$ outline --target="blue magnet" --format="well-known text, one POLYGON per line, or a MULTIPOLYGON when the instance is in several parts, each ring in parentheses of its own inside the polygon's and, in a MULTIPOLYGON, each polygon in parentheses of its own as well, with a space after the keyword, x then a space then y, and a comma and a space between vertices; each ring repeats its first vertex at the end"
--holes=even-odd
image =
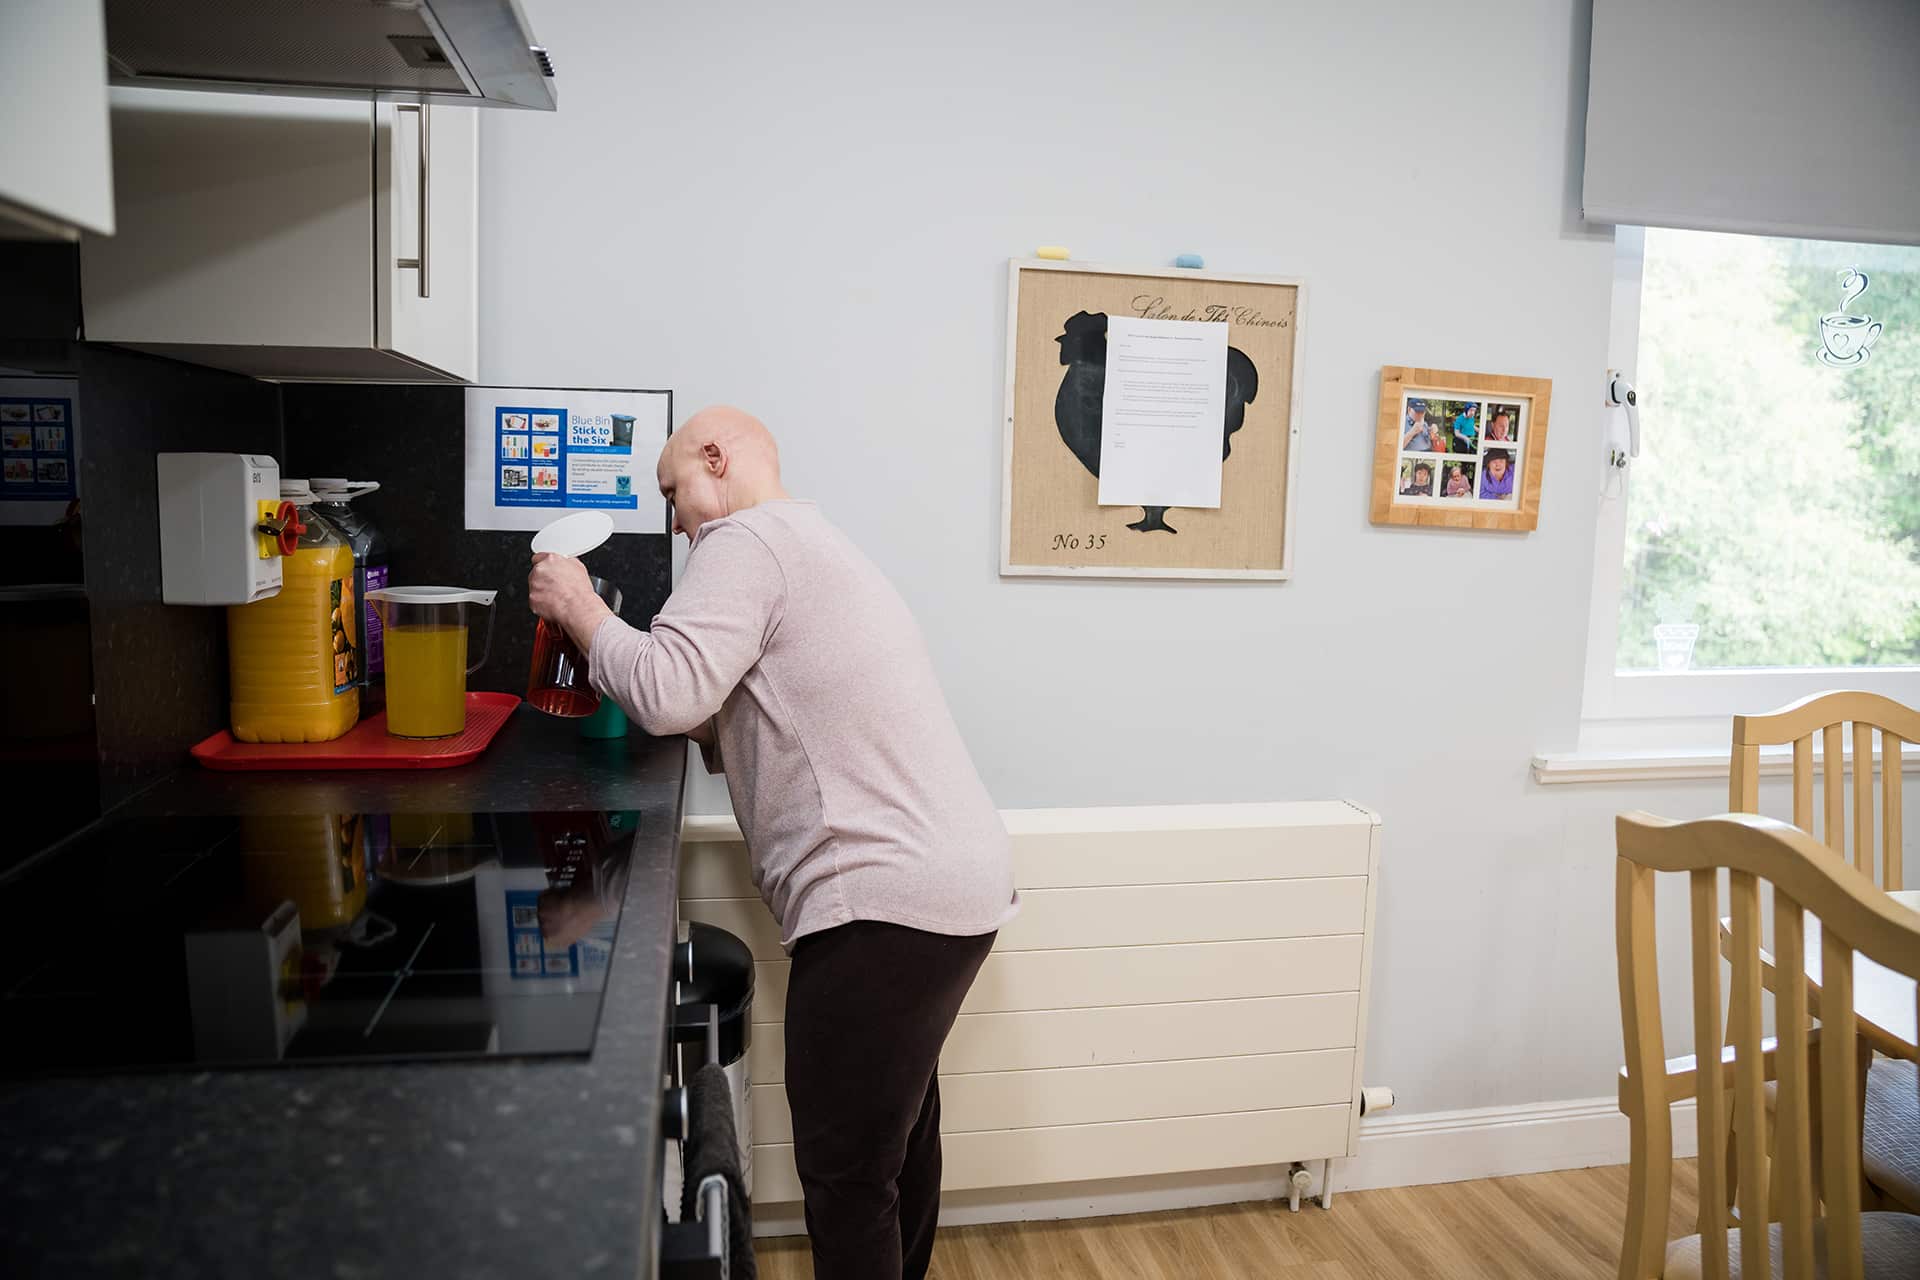
POLYGON ((1204 261, 1201 255, 1188 253, 1177 255, 1173 264, 1176 268, 1199 269, 1204 267, 1204 261))

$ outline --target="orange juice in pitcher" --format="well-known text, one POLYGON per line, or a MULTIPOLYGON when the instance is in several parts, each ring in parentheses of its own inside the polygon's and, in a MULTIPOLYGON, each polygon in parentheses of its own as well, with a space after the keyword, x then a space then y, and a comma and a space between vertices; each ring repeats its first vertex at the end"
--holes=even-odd
POLYGON ((392 682, 389 706, 389 725, 392 735, 411 737, 434 737, 455 735, 464 729, 468 630, 466 625, 420 623, 393 627, 384 633, 393 670, 402 676, 392 682))
POLYGON ((303 528, 294 553, 286 558, 279 594, 228 610, 231 727, 235 738, 243 742, 319 742, 338 738, 355 724, 359 716, 360 642, 352 549, 336 530, 312 512, 313 494, 305 480, 282 483, 282 498, 295 504, 303 528))
POLYGON ((387 587, 367 593, 382 621, 385 653, 388 733, 395 737, 426 738, 453 736, 464 731, 466 719, 466 677, 485 663, 490 643, 495 591, 438 586, 387 587), (489 607, 479 658, 468 662, 470 607, 489 607))

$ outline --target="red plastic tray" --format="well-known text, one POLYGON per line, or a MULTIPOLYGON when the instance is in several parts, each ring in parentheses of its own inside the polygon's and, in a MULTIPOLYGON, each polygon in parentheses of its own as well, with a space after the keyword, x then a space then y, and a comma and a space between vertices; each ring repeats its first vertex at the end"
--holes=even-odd
POLYGON ((363 720, 342 737, 325 743, 249 744, 236 741, 225 729, 190 748, 192 755, 205 767, 226 771, 273 770, 437 769, 472 762, 487 746, 522 699, 518 695, 492 692, 468 692, 466 727, 460 735, 437 739, 411 739, 389 736, 385 711, 363 720))

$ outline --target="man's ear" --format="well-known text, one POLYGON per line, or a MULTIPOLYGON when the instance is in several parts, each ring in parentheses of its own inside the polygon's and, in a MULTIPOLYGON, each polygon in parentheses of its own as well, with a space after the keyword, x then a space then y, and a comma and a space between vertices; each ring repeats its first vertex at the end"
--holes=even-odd
POLYGON ((701 447, 702 460, 709 473, 717 478, 723 475, 726 468, 727 458, 725 453, 717 443, 709 441, 701 447))

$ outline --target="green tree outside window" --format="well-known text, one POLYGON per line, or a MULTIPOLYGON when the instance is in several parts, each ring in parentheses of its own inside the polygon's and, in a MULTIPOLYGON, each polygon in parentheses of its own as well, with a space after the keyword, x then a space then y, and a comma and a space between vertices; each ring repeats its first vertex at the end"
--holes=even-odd
POLYGON ((1646 236, 1638 375, 1644 452, 1633 471, 1616 665, 1622 670, 1656 669, 1655 625, 1698 624, 1695 668, 1920 664, 1920 249, 1649 229, 1646 236), (1855 267, 1869 276, 1869 288, 1850 307, 1885 326, 1866 361, 1847 369, 1821 363, 1820 317, 1841 307, 1841 277, 1855 267))

